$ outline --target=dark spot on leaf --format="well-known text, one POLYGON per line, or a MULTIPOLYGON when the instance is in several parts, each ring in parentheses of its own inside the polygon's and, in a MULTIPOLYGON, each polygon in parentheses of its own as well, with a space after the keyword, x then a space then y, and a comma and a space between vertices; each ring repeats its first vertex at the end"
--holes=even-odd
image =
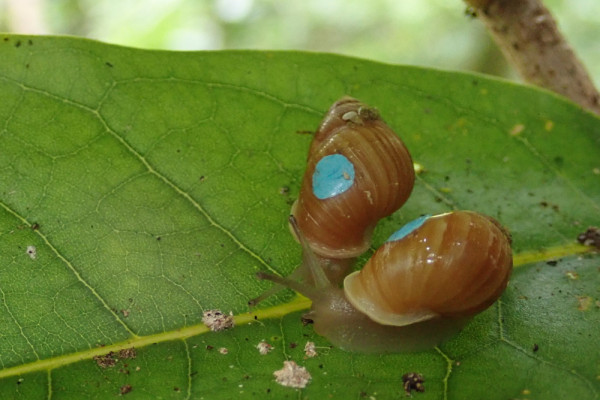
POLYGON ((564 159, 562 158, 564 157, 558 156, 553 159, 553 160, 556 165, 557 163, 557 166, 562 166, 564 163, 564 159))
POLYGON ((28 40, 28 45, 33 45, 33 41, 32 40, 28 40))
POLYGON ((206 348, 208 350, 212 350, 215 348, 213 346, 209 345, 207 345, 206 348))
POLYGON ((287 186, 283 186, 279 189, 279 193, 282 195, 286 195, 289 194, 290 190, 291 189, 287 186))
POLYGON ((41 226, 37 223, 33 223, 31 226, 31 229, 34 230, 38 230, 40 227, 41 226))
POLYGON ((546 264, 552 266, 556 266, 558 263, 558 261, 556 260, 550 260, 546 262, 546 264))
POLYGON ((174 387, 173 391, 174 390, 176 392, 180 392, 181 389, 178 387, 174 387))
POLYGON ((8 42, 10 39, 8 37, 4 37, 3 41, 4 39, 4 42, 8 42))
POLYGON ((120 394, 123 395, 130 393, 132 390, 132 386, 128 384, 121 386, 120 390, 120 394))
POLYGON ((402 379, 403 385, 406 395, 410 396, 412 391, 423 392, 425 391, 424 384, 424 379, 422 375, 417 373, 412 372, 412 373, 403 374, 402 379))
POLYGON ((297 347, 297 344, 295 342, 291 342, 290 344, 290 348, 293 349, 297 347))
POLYGON ((534 344, 533 348, 533 352, 537 352, 539 350, 539 346, 536 344, 534 344))
POLYGON ((579 243, 588 246, 593 246, 600 249, 600 228, 591 226, 584 232, 578 235, 577 239, 579 243))
POLYGON ((203 182, 205 180, 205 176, 204 175, 200 176, 199 181, 199 182, 203 182))
POLYGON ((161 239, 161 237, 159 236, 155 238, 157 239, 155 240, 160 241, 161 239))
POLYGON ((113 64, 107 61, 106 63, 105 61, 105 65, 112 68, 113 66, 113 64))
POLYGON ((19 40, 15 43, 15 47, 19 48, 21 45, 22 44, 20 40, 19 40))

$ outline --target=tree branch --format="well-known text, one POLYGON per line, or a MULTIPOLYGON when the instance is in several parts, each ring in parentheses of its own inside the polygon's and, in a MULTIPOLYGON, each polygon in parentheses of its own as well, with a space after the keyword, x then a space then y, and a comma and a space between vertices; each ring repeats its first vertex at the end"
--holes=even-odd
POLYGON ((552 16, 539 0, 464 0, 468 5, 473 8, 477 16, 484 22, 505 55, 512 63, 525 81, 546 88, 569 98, 583 107, 600 115, 600 96, 586 70, 560 32, 552 16))

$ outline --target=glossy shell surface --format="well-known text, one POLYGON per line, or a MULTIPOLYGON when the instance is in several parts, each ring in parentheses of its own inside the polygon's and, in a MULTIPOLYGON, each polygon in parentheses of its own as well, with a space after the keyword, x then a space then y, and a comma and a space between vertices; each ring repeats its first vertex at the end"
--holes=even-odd
POLYGON ((324 118, 311 144, 308 159, 299 197, 291 210, 312 249, 318 256, 334 258, 349 258, 358 256, 369 248, 371 236, 374 227, 380 219, 393 213, 407 201, 414 184, 414 170, 411 156, 402 141, 383 121, 375 110, 354 99, 346 97, 335 103, 324 118), (335 159, 339 164, 333 165, 335 159))
POLYGON ((428 218, 423 218, 399 235, 392 235, 391 239, 378 249, 362 270, 348 275, 344 281, 345 295, 352 305, 375 321, 387 325, 403 326, 440 317, 460 317, 473 315, 487 308, 497 300, 506 287, 512 268, 512 255, 509 234, 492 218, 470 211, 457 211, 428 218))

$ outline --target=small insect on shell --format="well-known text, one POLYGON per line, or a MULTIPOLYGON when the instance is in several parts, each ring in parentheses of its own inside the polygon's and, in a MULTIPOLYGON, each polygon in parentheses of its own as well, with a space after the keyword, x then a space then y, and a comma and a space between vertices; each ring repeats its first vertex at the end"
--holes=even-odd
POLYGON ((344 285, 346 296, 351 304, 377 322, 388 325, 403 326, 439 317, 456 317, 471 316, 487 308, 496 301, 506 287, 512 268, 512 257, 509 237, 504 229, 492 218, 471 211, 457 211, 432 217, 421 217, 394 235, 382 245, 360 271, 352 273, 345 278, 344 285))
POLYGON ((380 219, 391 214, 404 204, 412 191, 415 177, 411 156, 400 138, 383 122, 377 111, 350 97, 344 97, 332 105, 312 140, 299 197, 291 210, 313 251, 321 257, 338 259, 356 257, 369 249, 373 228, 380 219))

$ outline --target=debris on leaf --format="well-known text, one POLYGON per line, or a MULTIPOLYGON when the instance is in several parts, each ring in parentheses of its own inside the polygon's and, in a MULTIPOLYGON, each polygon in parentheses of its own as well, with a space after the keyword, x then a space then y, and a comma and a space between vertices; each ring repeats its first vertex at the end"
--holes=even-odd
POLYGON ((592 297, 588 296, 577 296, 578 304, 578 310, 583 311, 585 311, 589 310, 590 306, 592 305, 593 299, 592 297))
POLYGON ((406 395, 410 396, 412 391, 420 392, 424 392, 425 390, 423 383, 424 383, 424 379, 421 374, 412 372, 413 373, 407 373, 402 376, 403 385, 406 395))
POLYGON ((232 328, 234 327, 233 315, 230 311, 229 315, 224 314, 221 310, 208 310, 203 313, 202 322, 212 331, 216 332, 232 328))
POLYGON ((304 349, 305 355, 307 358, 311 358, 317 356, 318 354, 316 351, 315 343, 310 341, 308 341, 305 346, 304 349))
POLYGON ((311 376, 305 368, 298 365, 293 361, 283 361, 284 365, 282 369, 274 372, 273 374, 275 377, 277 383, 283 386, 297 388, 305 388, 311 378, 311 376))
POLYGON ((114 356, 116 355, 112 352, 110 352, 104 355, 94 356, 93 359, 98 365, 99 366, 103 368, 114 367, 117 361, 117 360, 114 356))
POLYGON ((27 246, 26 252, 30 257, 32 259, 36 259, 37 255, 37 251, 35 246, 29 245, 31 246, 27 246))
POLYGON ((568 278, 572 280, 576 280, 579 279, 579 276, 577 272, 573 271, 569 271, 565 272, 565 274, 568 278))
POLYGON ((228 349, 224 347, 222 347, 218 349, 219 353, 224 355, 228 354, 228 349))
POLYGON ((586 231, 578 235, 577 239, 579 243, 588 246, 593 246, 600 249, 600 228, 596 227, 589 227, 586 231))
POLYGON ((121 386, 120 390, 120 394, 123 395, 124 395, 132 391, 132 386, 128 384, 121 386))
POLYGON ((133 347, 129 348, 121 349, 119 352, 119 358, 124 359, 129 359, 136 358, 137 354, 135 349, 136 348, 133 347))
POLYGON ((259 342, 256 347, 261 355, 265 355, 272 351, 273 347, 273 346, 268 343, 264 341, 259 342))

